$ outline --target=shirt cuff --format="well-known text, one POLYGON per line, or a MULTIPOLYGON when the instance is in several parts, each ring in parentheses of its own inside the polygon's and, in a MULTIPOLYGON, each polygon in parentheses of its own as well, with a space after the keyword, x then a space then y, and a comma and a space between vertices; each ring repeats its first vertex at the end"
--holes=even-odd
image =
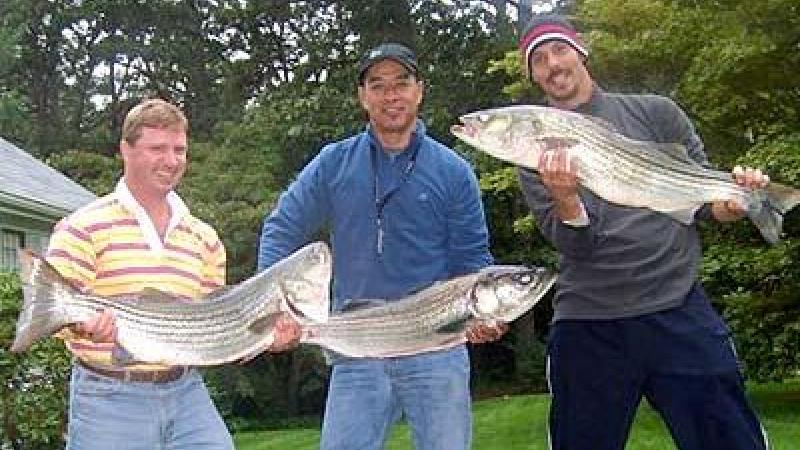
POLYGON ((584 227, 588 226, 590 222, 588 215, 582 202, 579 203, 580 211, 578 217, 568 220, 562 220, 562 223, 569 226, 576 227, 584 227))

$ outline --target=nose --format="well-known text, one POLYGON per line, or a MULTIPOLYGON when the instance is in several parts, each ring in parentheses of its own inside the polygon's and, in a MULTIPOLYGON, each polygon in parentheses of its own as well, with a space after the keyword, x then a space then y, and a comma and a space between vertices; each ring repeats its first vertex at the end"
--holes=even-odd
POLYGON ((550 57, 546 58, 545 63, 546 67, 552 72, 557 71, 561 68, 561 66, 559 62, 559 58, 555 57, 550 57))
POLYGON ((388 101, 392 101, 397 98, 400 91, 398 85, 394 83, 389 83, 384 89, 383 95, 384 99, 388 101))
POLYGON ((170 167, 175 167, 180 164, 184 157, 183 150, 181 149, 169 149, 169 151, 165 152, 164 159, 164 163, 170 167))

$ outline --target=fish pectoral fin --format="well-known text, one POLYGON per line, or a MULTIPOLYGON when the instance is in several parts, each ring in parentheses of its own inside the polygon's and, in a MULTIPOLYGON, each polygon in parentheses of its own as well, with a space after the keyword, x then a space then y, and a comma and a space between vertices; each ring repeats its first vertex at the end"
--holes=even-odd
POLYGON ((235 361, 239 364, 245 364, 250 362, 266 351, 266 350, 271 344, 271 342, 261 347, 256 348, 251 351, 238 359, 235 361))
POLYGON ((441 334, 451 334, 460 332, 465 330, 467 326, 467 322, 471 319, 467 318, 464 318, 444 325, 436 329, 436 333, 441 334))
POLYGON ((238 364, 245 364, 251 361, 267 350, 268 347, 273 344, 274 338, 271 333, 274 328, 276 323, 283 313, 279 312, 260 317, 258 318, 247 327, 249 331, 257 335, 270 335, 265 343, 262 345, 253 349, 236 360, 238 364))
POLYGON ((277 321, 283 313, 278 313, 271 314, 261 317, 259 317, 248 326, 249 331, 255 334, 265 334, 269 332, 274 328, 277 321))

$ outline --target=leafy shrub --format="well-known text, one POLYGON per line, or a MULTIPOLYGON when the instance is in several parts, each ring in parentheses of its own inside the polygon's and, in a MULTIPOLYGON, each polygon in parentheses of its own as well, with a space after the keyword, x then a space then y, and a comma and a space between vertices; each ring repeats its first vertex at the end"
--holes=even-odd
POLYGON ((22 295, 19 279, 16 274, 0 273, 0 378, 2 382, 0 386, 0 449, 38 450, 63 448, 64 441, 66 401, 70 358, 62 343, 52 339, 41 341, 22 354, 16 354, 9 351, 13 338, 22 295))

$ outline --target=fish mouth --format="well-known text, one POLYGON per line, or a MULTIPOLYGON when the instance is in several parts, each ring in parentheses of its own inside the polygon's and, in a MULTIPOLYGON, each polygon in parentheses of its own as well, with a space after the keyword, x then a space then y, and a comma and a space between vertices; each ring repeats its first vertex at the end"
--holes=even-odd
POLYGON ((451 133, 457 136, 464 136, 473 138, 477 136, 477 132, 478 132, 477 128, 467 123, 463 124, 456 124, 451 126, 450 129, 451 133))

